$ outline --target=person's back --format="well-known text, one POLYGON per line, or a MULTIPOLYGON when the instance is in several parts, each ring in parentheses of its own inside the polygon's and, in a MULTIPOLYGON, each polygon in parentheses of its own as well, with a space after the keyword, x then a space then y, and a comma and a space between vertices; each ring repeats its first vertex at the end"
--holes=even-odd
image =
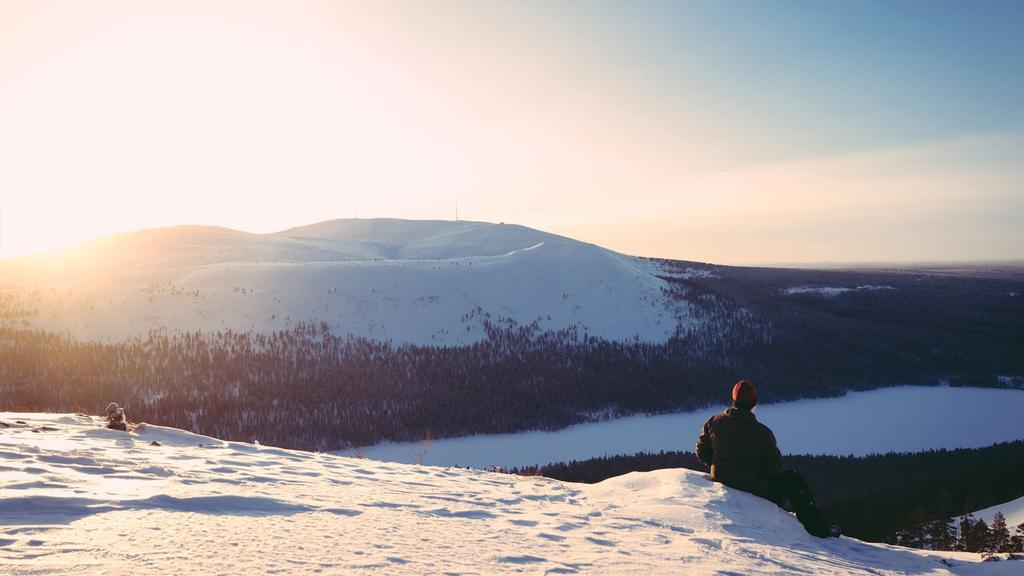
POLYGON ((795 509, 798 519, 810 534, 821 537, 839 535, 838 528, 828 524, 815 505, 810 488, 798 473, 782 469, 782 459, 773 432, 758 420, 752 411, 757 402, 756 391, 750 381, 742 380, 734 385, 732 393, 733 407, 711 418, 705 423, 696 444, 696 453, 699 460, 711 467, 711 479, 741 490, 749 492, 772 501, 782 507, 787 500, 795 509))
POLYGON ((700 460, 711 467, 711 479, 763 497, 768 497, 771 478, 781 473, 782 469, 781 455, 777 447, 775 437, 769 428, 758 421, 751 410, 738 407, 732 407, 708 420, 697 443, 697 455, 700 460))

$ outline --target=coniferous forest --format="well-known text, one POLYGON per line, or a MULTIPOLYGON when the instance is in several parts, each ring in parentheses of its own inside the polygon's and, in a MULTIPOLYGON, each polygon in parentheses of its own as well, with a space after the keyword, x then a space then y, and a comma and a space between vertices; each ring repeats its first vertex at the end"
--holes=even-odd
POLYGON ((685 274, 693 263, 665 261, 667 269, 682 272, 667 276, 667 296, 688 301, 694 322, 666 343, 600 340, 574 330, 550 332, 487 318, 485 339, 472 345, 449 347, 394 344, 332 334, 326 325, 299 324, 284 332, 151 333, 111 344, 82 341, 70 335, 31 329, 31 312, 13 299, 0 297, 0 409, 96 412, 112 400, 127 406, 130 419, 177 427, 218 437, 313 450, 332 450, 381 442, 564 427, 575 423, 629 414, 683 411, 721 404, 729 384, 743 377, 755 380, 765 403, 838 394, 901 384, 1024 387, 1024 360, 1018 335, 1024 331, 1024 283, 1018 271, 980 269, 932 271, 819 271, 701 266, 706 275, 685 274), (884 286, 831 296, 787 290, 787 286, 884 286))

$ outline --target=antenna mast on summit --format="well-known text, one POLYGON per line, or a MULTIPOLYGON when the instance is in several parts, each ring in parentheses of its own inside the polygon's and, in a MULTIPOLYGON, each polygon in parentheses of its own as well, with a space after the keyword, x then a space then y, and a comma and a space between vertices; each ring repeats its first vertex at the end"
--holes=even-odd
POLYGON ((459 220, 458 211, 458 203, 456 199, 455 204, 455 221, 457 221, 459 220))

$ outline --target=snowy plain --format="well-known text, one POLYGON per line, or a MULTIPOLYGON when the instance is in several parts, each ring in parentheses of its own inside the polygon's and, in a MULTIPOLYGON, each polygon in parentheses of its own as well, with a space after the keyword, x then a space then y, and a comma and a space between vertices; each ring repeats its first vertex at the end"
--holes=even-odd
POLYGON ((1020 561, 984 562, 975 554, 920 551, 843 538, 822 540, 807 535, 794 517, 766 501, 712 482, 703 474, 679 469, 627 474, 592 486, 472 470, 387 463, 222 441, 164 427, 146 426, 132 433, 105 430, 98 418, 76 415, 0 413, 0 574, 506 574, 902 574, 1021 574, 1020 561))
MULTIPOLYGON (((756 409, 758 419, 773 429, 783 454, 862 455, 891 452, 916 452, 930 449, 979 448, 999 442, 1024 439, 1021 415, 1024 411, 1024 390, 947 387, 903 386, 863 392, 851 392, 841 397, 759 405, 756 409)), ((515 434, 483 435, 429 441, 422 464, 509 468, 647 451, 692 450, 704 421, 724 408, 716 407, 693 412, 648 416, 636 416, 602 422, 583 424, 552 432, 536 431, 515 434)), ((359 449, 359 453, 375 459, 409 463, 421 458, 422 443, 405 443, 386 443, 359 449)))

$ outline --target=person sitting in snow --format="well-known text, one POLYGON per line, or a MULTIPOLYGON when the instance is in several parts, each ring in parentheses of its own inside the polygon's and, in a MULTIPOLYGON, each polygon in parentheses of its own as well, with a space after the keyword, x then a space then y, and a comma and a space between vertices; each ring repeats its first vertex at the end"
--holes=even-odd
POLYGON ((106 409, 106 428, 124 431, 127 431, 127 423, 124 409, 120 407, 117 403, 111 402, 106 409))
POLYGON ((696 453, 699 460, 710 467, 712 480, 756 495, 772 501, 781 507, 788 501, 808 533, 819 537, 838 536, 838 527, 830 526, 816 506, 809 486, 798 472, 783 469, 781 455, 773 433, 767 426, 757 421, 753 411, 757 401, 756 389, 748 380, 741 380, 734 385, 732 392, 733 406, 710 418, 704 425, 696 444, 696 453))

